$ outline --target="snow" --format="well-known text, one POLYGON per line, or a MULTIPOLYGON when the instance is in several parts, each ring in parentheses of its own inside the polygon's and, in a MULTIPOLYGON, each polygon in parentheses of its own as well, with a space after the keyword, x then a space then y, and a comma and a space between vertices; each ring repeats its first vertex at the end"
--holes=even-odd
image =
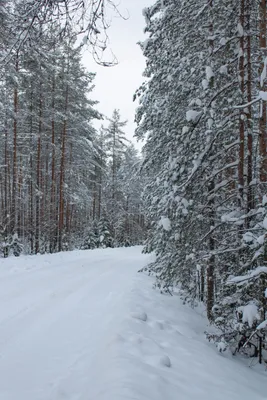
POLYGON ((88 36, 84 36, 82 40, 82 44, 85 45, 88 43, 88 36))
POLYGON ((188 208, 189 207, 189 203, 186 198, 182 198, 181 202, 185 208, 188 208))
POLYGON ((214 73, 211 67, 210 66, 206 66, 206 77, 207 81, 209 81, 214 77, 214 73))
POLYGON ((189 211, 185 208, 182 209, 182 214, 186 216, 187 216, 189 212, 187 212, 189 211))
POLYGON ((192 101, 190 101, 189 105, 190 107, 196 105, 200 107, 203 105, 202 102, 202 100, 198 98, 194 98, 196 99, 192 99, 192 101))
POLYGON ((263 221, 263 228, 267 230, 267 216, 266 216, 263 221))
POLYGON ((147 322, 147 314, 145 312, 139 311, 141 312, 132 312, 131 314, 132 318, 138 319, 145 322, 146 320, 147 322))
POLYGON ((218 342, 217 345, 217 349, 219 352, 223 352, 226 351, 227 347, 226 343, 222 341, 220 342, 218 342))
POLYGON ((219 70, 220 73, 223 74, 227 74, 228 73, 228 69, 227 65, 222 65, 219 70))
POLYGON ((182 134, 185 134, 189 132, 190 128, 187 126, 183 126, 182 130, 182 134))
POLYGON ((258 242, 261 246, 262 245, 264 244, 265 236, 265 235, 260 235, 257 239, 257 244, 258 242))
POLYGON ((209 87, 209 82, 205 79, 203 79, 202 82, 202 86, 204 90, 207 90, 209 87))
POLYGON ((246 232, 243 236, 243 238, 244 242, 249 243, 254 241, 254 237, 253 233, 248 231, 249 232, 246 232))
POLYGON ((260 78, 260 86, 262 87, 264 86, 264 82, 266 78, 267 62, 267 57, 265 57, 264 62, 263 68, 260 78))
POLYGON ((263 206, 267 205, 267 195, 264 195, 263 197, 262 204, 263 206))
POLYGON ((197 122, 198 119, 201 114, 202 113, 194 110, 190 110, 186 112, 186 119, 189 123, 190 121, 194 123, 197 122))
POLYGON ((259 94, 259 99, 264 100, 262 101, 267 101, 267 92, 263 91, 260 91, 259 94))
POLYGON ((244 306, 238 307, 237 311, 240 312, 242 312, 242 322, 244 323, 248 323, 249 327, 252 327, 255 321, 259 320, 260 318, 258 311, 258 307, 254 304, 252 303, 244 306))
POLYGON ((221 343, 219 353, 205 338, 204 332, 207 328, 202 307, 192 309, 183 305, 177 296, 165 296, 152 289, 153 279, 137 271, 151 260, 150 256, 142 255, 140 247, 123 249, 109 249, 68 252, 52 255, 0 259, 0 400, 7 400, 160 400, 164 399, 175 400, 211 399, 222 400, 262 400, 266 398, 266 373, 250 369, 229 354, 221 343))
POLYGON ((257 330, 259 330, 267 328, 267 320, 264 321, 257 326, 257 330))
POLYGON ((162 226, 165 231, 170 231, 171 229, 171 222, 169 218, 167 217, 162 216, 160 220, 159 225, 162 226))
POLYGON ((166 367, 170 368, 171 366, 171 362, 170 358, 166 355, 162 355, 164 356, 161 356, 160 360, 160 364, 166 367))
POLYGON ((238 36, 240 37, 244 36, 244 31, 243 26, 239 23, 238 22, 237 28, 238 36))
POLYGON ((265 274, 267 274, 267 267, 265 266, 260 266, 258 267, 257 267, 253 270, 249 271, 248 274, 241 276, 231 277, 233 278, 229 279, 228 284, 231 284, 236 283, 236 284, 245 282, 248 280, 255 278, 264 273, 265 274))
POLYGON ((213 119, 211 118, 209 118, 207 122, 208 129, 212 129, 213 123, 213 119))

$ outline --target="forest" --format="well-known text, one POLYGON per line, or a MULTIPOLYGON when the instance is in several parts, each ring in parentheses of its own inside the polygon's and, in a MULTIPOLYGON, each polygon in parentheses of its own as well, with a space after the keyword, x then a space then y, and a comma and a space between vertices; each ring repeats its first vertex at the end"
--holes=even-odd
MULTIPOLYGON (((63 5, 54 3, 55 10, 48 5, 36 10, 36 1, 5 1, 0 8, 2 55, 0 82, 0 133, 1 137, 0 160, 0 251, 5 257, 12 253, 19 256, 20 252, 34 254, 82 248, 108 247, 141 244, 144 236, 144 219, 141 193, 140 158, 137 151, 125 136, 126 125, 115 105, 113 115, 105 119, 96 108, 98 102, 91 100, 94 85, 94 74, 89 72, 82 63, 82 55, 87 41, 94 41, 93 35, 96 28, 84 27, 85 35, 82 42, 70 21, 73 13, 79 20, 75 22, 82 24, 85 17, 78 1, 68 5, 72 12, 69 16, 63 5), (97 130, 92 123, 103 118, 103 127, 97 130), (56 12, 65 15, 65 20, 60 19, 56 12)), ((96 2, 90 12, 96 13, 101 2, 96 2)), ((96 24, 102 17, 102 11, 94 17, 96 24)), ((96 54, 101 44, 94 43, 93 47, 96 54)))
POLYGON ((22 252, 30 254, 59 252, 76 248, 114 247, 145 244, 144 252, 155 254, 155 261, 143 269, 156 278, 155 286, 165 293, 171 294, 179 287, 183 301, 194 307, 200 302, 205 304, 208 321, 217 328, 217 333, 206 332, 208 339, 216 342, 220 349, 225 349, 239 335, 244 342, 256 333, 262 342, 261 332, 266 327, 267 271, 267 0, 156 0, 153 5, 143 10, 146 40, 139 43, 146 62, 144 81, 133 96, 136 104, 136 139, 145 140, 141 157, 125 135, 126 123, 114 103, 114 112, 97 131, 93 121, 103 118, 91 97, 94 86, 94 74, 87 71, 81 61, 83 48, 88 45, 98 63, 109 64, 101 59, 107 36, 106 5, 117 11, 113 1, 44 0, 37 2, 30 0, 13 1, 5 0, 0 5, 1 70, 0 75, 0 244, 3 257, 22 252))
POLYGON ((180 285, 183 300, 193 306, 199 302, 205 303, 208 320, 218 328, 218 334, 207 332, 207 336, 223 349, 240 335, 239 347, 246 342, 251 335, 257 335, 257 327, 266 328, 267 268, 267 117, 266 96, 267 52, 266 45, 267 7, 266 0, 255 1, 247 0, 188 0, 184 1, 166 0, 157 1, 143 12, 146 21, 145 30, 148 39, 140 44, 146 60, 145 82, 135 93, 139 103, 136 115, 138 126, 136 135, 141 138, 145 137, 143 169, 148 180, 143 194, 150 225, 145 250, 156 254, 156 261, 145 269, 156 276, 156 286, 169 293, 180 285))

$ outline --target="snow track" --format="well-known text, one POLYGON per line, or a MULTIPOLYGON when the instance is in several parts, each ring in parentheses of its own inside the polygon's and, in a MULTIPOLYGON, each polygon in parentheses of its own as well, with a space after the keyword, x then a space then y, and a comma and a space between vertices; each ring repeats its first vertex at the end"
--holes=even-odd
POLYGON ((250 369, 226 353, 220 354, 205 339, 203 334, 206 322, 201 310, 194 310, 182 305, 177 297, 162 296, 159 292, 152 290, 152 279, 143 274, 137 274, 137 270, 147 263, 148 257, 140 254, 142 249, 138 248, 78 251, 53 255, 0 259, 0 400, 193 400, 197 399, 214 400, 266 400, 266 374, 263 369, 250 369))
MULTIPOLYGON (((110 336, 119 322, 125 307, 124 294, 130 291, 133 275, 146 259, 139 252, 130 250, 126 253, 116 249, 112 251, 77 252, 51 256, 1 260, 0 282, 0 400, 19 400, 86 399, 90 398, 90 371, 95 368, 101 355, 106 338, 110 336)), ((103 364, 99 375, 103 373, 103 364)), ((93 386, 97 390, 96 381, 93 386)))

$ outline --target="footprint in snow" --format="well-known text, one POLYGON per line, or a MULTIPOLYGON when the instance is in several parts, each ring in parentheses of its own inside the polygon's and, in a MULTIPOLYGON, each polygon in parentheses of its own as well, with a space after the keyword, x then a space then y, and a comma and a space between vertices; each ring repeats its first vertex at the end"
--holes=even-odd
POLYGON ((152 323, 151 321, 151 326, 154 328, 161 330, 164 330, 165 329, 164 324, 160 321, 153 321, 152 323))
POLYGON ((140 334, 135 334, 137 335, 132 335, 134 336, 130 337, 130 342, 134 344, 142 344, 144 340, 143 336, 140 334))
POLYGON ((148 318, 146 313, 144 312, 132 312, 131 315, 132 318, 140 320, 146 322, 148 318))
POLYGON ((171 366, 171 361, 169 357, 167 355, 163 355, 160 359, 160 364, 163 366, 170 368, 171 366))

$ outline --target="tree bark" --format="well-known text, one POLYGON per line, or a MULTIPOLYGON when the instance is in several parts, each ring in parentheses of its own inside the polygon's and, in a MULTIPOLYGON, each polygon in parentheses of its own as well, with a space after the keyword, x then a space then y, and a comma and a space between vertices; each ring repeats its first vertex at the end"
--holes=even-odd
POLYGON ((67 122, 68 100, 69 92, 68 83, 66 88, 65 103, 65 114, 63 126, 61 146, 61 154, 60 171, 60 175, 59 198, 59 211, 58 234, 58 250, 62 252, 62 243, 64 224, 64 187, 65 165, 65 153, 67 134, 67 122))
MULTIPOLYGON (((259 134, 259 142, 260 164, 260 171, 259 173, 260 183, 266 183, 267 179, 267 152, 266 148, 267 144, 267 117, 266 112, 267 110, 266 105, 266 101, 261 101, 260 106, 259 134)), ((267 45, 266 37, 266 33, 267 11, 266 13, 267 1, 265 0, 260 0, 259 9, 259 15, 260 19, 259 24, 259 42, 261 54, 261 73, 266 67, 266 43, 267 45)), ((261 90, 266 91, 267 86, 266 83, 266 79, 264 79, 261 86, 261 90)))
MULTIPOLYGON (((17 122, 18 114, 18 90, 17 83, 15 83, 14 94, 14 110, 13 133, 13 162, 12 185, 12 189, 11 212, 11 225, 10 229, 11 233, 15 233, 16 229, 17 219, 17 138, 18 120, 17 122)), ((18 53, 16 53, 15 68, 16 73, 18 73, 19 67, 18 53)))
POLYGON ((36 173, 36 216, 35 239, 35 254, 38 254, 40 250, 40 207, 41 187, 41 138, 43 126, 42 117, 43 119, 43 112, 42 108, 43 106, 42 101, 43 103, 42 96, 42 84, 40 84, 40 88, 39 109, 39 124, 38 135, 37 150, 36 173))
MULTIPOLYGON (((254 199, 253 190, 251 186, 252 181, 253 177, 253 147, 252 124, 252 107, 250 104, 247 108, 247 170, 247 214, 254 206, 254 199)), ((252 100, 252 74, 251 51, 251 39, 250 26, 251 0, 247 0, 246 5, 246 12, 245 12, 247 20, 246 22, 247 38, 247 101, 249 104, 252 100)), ((250 218, 247 218, 246 224, 249 229, 250 218)))
MULTIPOLYGON (((215 241, 212 232, 209 236, 209 249, 210 255, 207 264, 207 277, 206 275, 207 283, 207 296, 206 300, 207 314, 208 319, 211 321, 213 320, 213 315, 212 310, 214 303, 214 286, 215 280, 214 276, 215 264, 215 257, 213 253, 215 249, 215 241)), ((210 231, 215 225, 215 206, 214 193, 215 183, 213 178, 208 185, 208 191, 210 199, 209 202, 209 210, 208 215, 209 225, 210 231)), ((210 17, 209 26, 209 41, 208 39, 209 47, 209 57, 210 63, 212 66, 212 57, 214 49, 214 45, 213 36, 214 32, 212 11, 213 7, 213 0, 208 0, 209 12, 209 19, 210 17)), ((214 85, 214 81, 213 77, 210 83, 210 88, 212 89, 214 85)))
MULTIPOLYGON (((244 194, 244 169, 245 147, 245 115, 242 109, 239 116, 239 150, 238 177, 239 199, 240 207, 244 206, 243 196, 244 194)), ((239 76, 240 80, 241 100, 242 105, 245 100, 245 64, 244 60, 245 49, 244 28, 245 16, 244 18, 245 6, 244 0, 241 0, 240 11, 240 15, 239 22, 242 28, 243 34, 242 32, 239 41, 239 46, 240 50, 239 57, 239 76)))

